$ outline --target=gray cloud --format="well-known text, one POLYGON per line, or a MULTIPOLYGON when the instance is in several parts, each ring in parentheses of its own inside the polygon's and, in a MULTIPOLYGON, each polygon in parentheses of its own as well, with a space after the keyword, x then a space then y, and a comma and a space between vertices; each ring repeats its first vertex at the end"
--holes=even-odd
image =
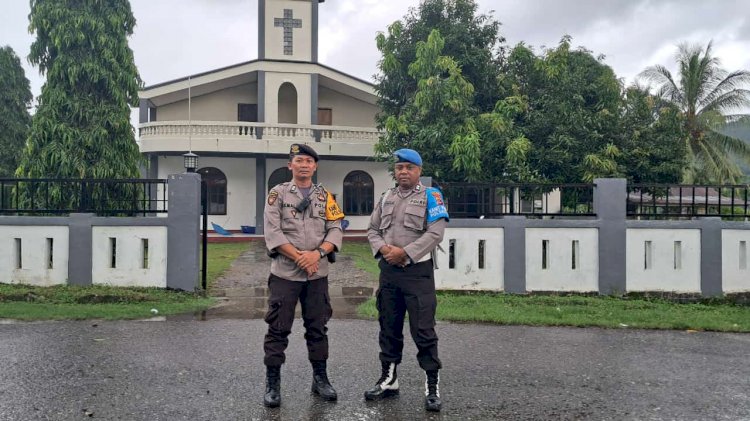
MULTIPOLYGON (((719 3, 699 0, 611 0, 607 1, 593 0, 562 1, 554 0, 478 0, 480 12, 494 11, 494 16, 502 22, 501 32, 511 46, 522 40, 533 46, 555 46, 564 34, 572 35, 575 46, 585 46, 596 54, 603 54, 616 73, 629 83, 646 66, 657 64, 671 65, 676 44, 682 41, 704 43, 713 38, 715 51, 727 69, 750 68, 750 23, 747 17, 747 3, 743 0, 725 0, 719 3)), ((142 77, 147 84, 153 84, 257 58, 257 0, 130 0, 138 24, 130 43, 142 77)), ((376 32, 385 30, 387 25, 404 16, 410 6, 418 6, 419 0, 328 0, 320 6, 320 56, 323 63, 363 79, 371 81, 379 56, 374 40, 376 32)), ((0 44, 10 44, 24 61, 33 38, 27 33, 29 6, 27 1, 16 0, 3 5, 3 13, 0 17, 0 44)), ((38 95, 42 82, 36 70, 26 64, 27 77, 31 80, 34 93, 38 95)))

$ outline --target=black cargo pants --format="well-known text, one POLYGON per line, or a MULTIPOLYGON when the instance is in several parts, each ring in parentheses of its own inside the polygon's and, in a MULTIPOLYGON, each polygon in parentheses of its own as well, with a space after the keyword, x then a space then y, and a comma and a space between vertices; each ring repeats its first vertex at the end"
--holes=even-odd
POLYGON ((270 293, 269 302, 269 308, 265 316, 265 320, 268 325, 268 330, 264 342, 264 364, 268 366, 279 366, 285 362, 285 356, 284 352, 288 345, 288 337, 291 332, 297 301, 301 303, 302 314, 308 351, 309 361, 322 361, 328 359, 328 342, 326 325, 332 314, 328 289, 328 277, 304 282, 290 281, 271 274, 268 283, 270 293))
POLYGON ((380 327, 379 342, 381 350, 380 361, 400 363, 404 344, 403 329, 405 314, 408 310, 411 335, 418 349, 417 359, 421 368, 425 370, 433 370, 442 368, 438 355, 438 340, 435 330, 435 313, 437 304, 434 279, 433 264, 431 260, 402 268, 390 265, 382 259, 379 263, 380 272, 377 305, 380 327))

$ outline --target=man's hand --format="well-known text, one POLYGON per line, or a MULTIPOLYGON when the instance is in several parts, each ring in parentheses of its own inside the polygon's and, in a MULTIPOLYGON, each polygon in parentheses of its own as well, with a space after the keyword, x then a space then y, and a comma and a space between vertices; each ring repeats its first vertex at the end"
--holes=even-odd
POLYGON ((319 268, 320 254, 317 250, 311 251, 301 251, 297 250, 298 255, 295 260, 295 264, 302 269, 306 271, 309 276, 317 272, 319 268))
POLYGON ((389 265, 401 266, 401 267, 405 266, 409 259, 407 255, 403 249, 399 247, 393 246, 383 246, 388 248, 387 253, 382 253, 384 258, 389 265))

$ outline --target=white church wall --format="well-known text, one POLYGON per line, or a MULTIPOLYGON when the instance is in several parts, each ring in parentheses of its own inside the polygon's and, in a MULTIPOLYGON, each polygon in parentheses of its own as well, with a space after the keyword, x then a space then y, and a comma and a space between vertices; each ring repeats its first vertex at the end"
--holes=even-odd
MULTIPOLYGON (((190 113, 193 121, 237 121, 238 103, 251 104, 257 104, 257 83, 250 83, 222 90, 199 96, 193 96, 190 105, 190 113)), ((188 121, 188 100, 184 100, 157 107, 157 121, 188 121)))
POLYGON ((291 73, 283 73, 267 72, 265 78, 266 78, 265 103, 265 121, 268 123, 279 123, 279 90, 282 84, 287 83, 291 83, 295 87, 297 94, 297 124, 309 125, 311 122, 311 115, 310 111, 311 101, 311 78, 309 74, 291 73))
POLYGON ((41 286, 49 286, 67 283, 68 273, 69 243, 69 231, 67 226, 11 226, 0 226, 0 282, 5 283, 18 283, 41 286), (50 253, 50 239, 51 241, 51 256, 50 253))
POLYGON ((332 109, 332 125, 337 126, 370 127, 375 127, 375 118, 379 107, 321 86, 319 89, 318 104, 318 108, 328 108, 332 109))
POLYGON ((296 61, 311 61, 312 57, 311 50, 312 28, 312 11, 310 1, 271 0, 266 2, 265 27, 265 55, 267 59, 295 60, 296 61), (292 29, 293 41, 293 50, 291 55, 285 55, 283 48, 284 39, 283 28, 274 26, 275 18, 284 18, 284 9, 292 9, 292 19, 301 19, 301 27, 292 29))
POLYGON ((626 229, 626 291, 668 291, 689 293, 694 292, 701 292, 700 262, 701 258, 701 234, 699 229, 626 229))
POLYGON ((161 226, 94 226, 92 230, 92 283, 115 286, 140 287, 159 287, 163 288, 167 286, 167 227, 161 226), (145 239, 148 245, 143 244, 145 239))
POLYGON ((722 230, 722 288, 725 293, 747 292, 750 291, 750 230, 727 230, 722 230))
MULTIPOLYGON (((256 164, 254 158, 201 157, 199 157, 199 168, 214 167, 222 171, 227 178, 227 215, 208 215, 209 230, 212 222, 230 230, 240 230, 242 225, 255 226, 256 217, 255 202, 255 170, 256 164)), ((184 172, 183 157, 159 157, 159 178, 167 178, 171 174, 184 172)))
MULTIPOLYGON (((373 179, 374 186, 373 199, 376 204, 382 192, 394 185, 393 179, 388 171, 387 164, 383 162, 365 161, 328 161, 322 160, 318 170, 318 182, 323 183, 326 188, 337 197, 337 202, 343 211, 343 183, 345 176, 352 171, 359 170, 367 172, 373 179)), ((363 230, 367 229, 370 215, 347 215, 345 220, 349 221, 349 229, 354 230, 363 230)))

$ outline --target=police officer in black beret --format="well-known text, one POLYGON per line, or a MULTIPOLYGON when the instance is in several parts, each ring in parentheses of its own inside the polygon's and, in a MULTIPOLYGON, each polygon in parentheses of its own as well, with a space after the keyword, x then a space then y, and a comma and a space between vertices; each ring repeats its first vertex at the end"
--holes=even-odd
POLYGON ((297 302, 301 303, 309 360, 313 369, 312 392, 329 401, 335 401, 338 395, 327 377, 328 342, 326 325, 332 314, 328 289, 328 257, 342 246, 342 236, 341 221, 344 217, 331 193, 321 185, 312 182, 319 158, 314 149, 304 144, 292 144, 288 165, 292 173, 292 181, 273 186, 268 195, 264 211, 264 236, 269 255, 273 256, 268 284, 270 293, 268 310, 265 316, 268 329, 264 342, 264 363, 266 367, 266 392, 264 396, 264 404, 269 407, 278 407, 281 401, 280 386, 280 369, 285 360, 285 351, 291 331, 297 302))

